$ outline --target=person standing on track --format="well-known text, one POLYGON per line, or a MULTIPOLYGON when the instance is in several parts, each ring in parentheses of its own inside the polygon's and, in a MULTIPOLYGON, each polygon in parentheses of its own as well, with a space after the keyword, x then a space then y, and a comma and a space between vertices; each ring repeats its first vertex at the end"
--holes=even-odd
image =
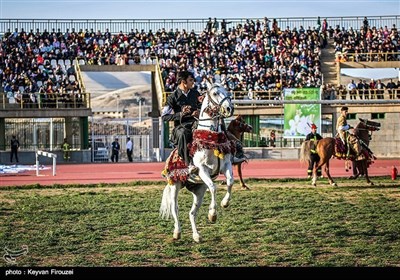
POLYGON ((126 150, 127 155, 128 159, 129 162, 133 162, 132 156, 133 150, 133 143, 130 137, 127 137, 126 150))
POLYGON ((118 140, 117 136, 113 142, 112 142, 111 146, 112 150, 111 161, 114 162, 118 162, 119 157, 120 145, 118 141, 118 140))
MULTIPOLYGON (((307 172, 308 176, 308 178, 312 178, 313 170, 314 166, 317 166, 320 159, 320 158, 316 150, 317 145, 317 141, 322 139, 321 135, 317 133, 317 127, 315 124, 311 124, 311 132, 307 135, 305 140, 311 142, 310 145, 310 159, 308 168, 307 172)), ((320 177, 322 176, 321 168, 320 167, 317 171, 317 176, 320 177)))
POLYGON ((12 138, 10 143, 11 147, 10 160, 11 163, 13 160, 14 154, 16 159, 17 164, 19 162, 18 155, 18 150, 20 146, 20 144, 18 140, 15 135, 12 135, 12 138))

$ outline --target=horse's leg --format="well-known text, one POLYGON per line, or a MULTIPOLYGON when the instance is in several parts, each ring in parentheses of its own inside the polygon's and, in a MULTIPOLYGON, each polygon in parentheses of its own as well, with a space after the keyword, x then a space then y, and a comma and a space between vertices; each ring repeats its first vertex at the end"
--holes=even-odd
POLYGON ((357 179, 360 175, 362 171, 361 172, 361 167, 359 165, 357 161, 352 161, 353 173, 353 175, 348 178, 351 179, 357 179))
POLYGON ((367 159, 363 159, 365 160, 362 160, 363 171, 362 171, 365 177, 368 184, 372 186, 373 185, 375 184, 369 179, 368 170, 368 164, 367 159))
POLYGON ((333 180, 333 179, 330 174, 329 167, 329 160, 328 160, 325 165, 325 171, 327 175, 329 182, 331 186, 337 186, 337 185, 333 180))
POLYGON ((216 186, 210 177, 209 173, 207 172, 206 171, 204 166, 200 166, 199 169, 199 176, 203 181, 208 188, 210 192, 211 196, 211 202, 210 202, 208 218, 211 222, 215 222, 217 218, 216 203, 216 186))
POLYGON ((324 163, 323 162, 321 157, 320 160, 318 162, 314 163, 314 167, 312 171, 313 176, 312 179, 312 185, 315 186, 316 186, 317 176, 317 170, 322 167, 324 163))
POLYGON ((199 242, 201 241, 201 237, 198 231, 196 226, 196 222, 197 214, 199 209, 202 204, 205 192, 207 188, 207 186, 203 184, 202 184, 193 188, 192 192, 193 196, 193 202, 192 207, 189 213, 189 218, 191 223, 193 235, 193 238, 195 242, 199 242))
POLYGON ((182 183, 178 182, 173 185, 170 185, 170 192, 171 210, 171 214, 174 220, 174 225, 173 240, 177 240, 181 238, 181 226, 179 220, 178 200, 178 194, 181 187, 181 184, 182 183))
POLYGON ((241 187, 245 189, 250 190, 250 189, 244 182, 242 175, 242 169, 241 167, 243 162, 239 163, 237 166, 237 170, 240 182, 241 187))
MULTIPOLYGON (((227 184, 227 192, 221 202, 221 207, 225 208, 229 206, 229 204, 231 197, 231 192, 234 181, 232 167, 231 165, 231 168, 226 168, 225 173, 226 180, 227 184)), ((241 164, 237 165, 240 166, 240 165, 241 164)))

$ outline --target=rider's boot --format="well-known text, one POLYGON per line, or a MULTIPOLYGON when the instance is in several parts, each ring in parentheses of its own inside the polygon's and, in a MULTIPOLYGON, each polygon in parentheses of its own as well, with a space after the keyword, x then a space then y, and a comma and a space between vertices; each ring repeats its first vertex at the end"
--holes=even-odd
POLYGON ((190 158, 190 162, 188 166, 188 173, 191 174, 196 174, 198 171, 199 170, 198 167, 193 164, 193 160, 191 159, 190 158))

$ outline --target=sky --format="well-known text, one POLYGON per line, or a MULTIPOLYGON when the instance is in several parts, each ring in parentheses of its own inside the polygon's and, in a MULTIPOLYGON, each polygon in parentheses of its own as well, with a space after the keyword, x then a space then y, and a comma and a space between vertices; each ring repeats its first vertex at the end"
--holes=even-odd
POLYGON ((198 19, 211 17, 224 18, 262 18, 266 16, 270 18, 289 17, 306 17, 365 16, 400 15, 400 0, 376 0, 372 1, 364 0, 337 0, 333 1, 317 0, 304 1, 270 0, 179 0, 172 1, 162 0, 85 0, 0 0, 0 18, 5 19, 130 19, 198 19))

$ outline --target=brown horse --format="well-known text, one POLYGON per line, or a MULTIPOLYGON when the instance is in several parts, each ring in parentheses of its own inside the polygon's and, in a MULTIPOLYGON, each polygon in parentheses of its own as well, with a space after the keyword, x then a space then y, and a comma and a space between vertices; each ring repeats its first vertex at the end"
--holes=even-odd
MULTIPOLYGON (((228 134, 231 133, 230 138, 229 136, 230 140, 232 135, 238 140, 243 143, 243 136, 244 132, 251 132, 253 127, 246 123, 243 117, 244 116, 238 115, 236 118, 231 121, 227 128, 228 134)), ((249 187, 245 184, 243 179, 242 176, 242 164, 245 162, 247 163, 247 159, 246 161, 240 163, 235 163, 232 165, 236 165, 241 187, 249 190, 249 187)))
MULTIPOLYGON (((324 170, 328 178, 329 182, 333 187, 337 185, 333 180, 330 174, 329 169, 329 160, 333 157, 337 157, 338 155, 337 151, 340 144, 341 146, 341 140, 337 138, 327 137, 318 141, 316 145, 316 151, 320 158, 319 162, 314 168, 313 172, 312 185, 316 187, 317 173, 317 169, 325 166, 324 170)), ((356 135, 350 134, 348 139, 349 143, 349 146, 351 150, 350 154, 356 162, 356 166, 363 170, 366 180, 368 184, 373 185, 369 178, 367 169, 370 158, 368 148, 358 140, 360 139, 356 135)), ((300 161, 308 163, 310 159, 310 153, 311 147, 313 141, 304 141, 301 147, 300 156, 300 161)), ((359 127, 358 132, 359 133, 362 131, 359 127)))

